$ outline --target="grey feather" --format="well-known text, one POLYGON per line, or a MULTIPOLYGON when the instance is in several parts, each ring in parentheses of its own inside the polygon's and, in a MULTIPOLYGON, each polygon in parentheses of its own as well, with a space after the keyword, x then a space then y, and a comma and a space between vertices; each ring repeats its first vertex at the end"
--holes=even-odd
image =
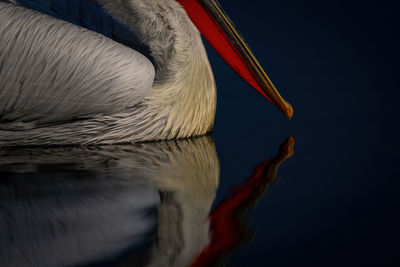
POLYGON ((4 47, 2 36, 7 36, 5 44, 11 45, 9 39, 24 40, 22 47, 7 49, 15 54, 20 53, 25 56, 0 58, 0 65, 8 64, 16 68, 7 67, 0 83, 9 84, 8 77, 13 77, 10 87, 15 86, 13 90, 1 88, 0 99, 0 115, 0 146, 87 144, 109 144, 161 140, 202 135, 212 130, 216 107, 216 87, 211 67, 200 34, 178 2, 174 0, 120 0, 116 1, 98 0, 104 9, 124 24, 129 26, 150 50, 154 63, 154 69, 149 61, 136 52, 103 37, 80 28, 34 12, 21 9, 3 3, 5 21, 9 20, 10 13, 19 13, 14 23, 23 25, 16 31, 10 31, 5 26, 0 30, 0 47, 4 47), (42 32, 44 28, 55 34, 63 43, 47 34, 43 36, 52 47, 39 45, 46 53, 38 55, 31 51, 36 51, 36 31, 42 32), (48 88, 41 87, 38 92, 37 75, 48 88), (43 68, 44 72, 25 68, 26 61, 34 68, 43 68), (40 64, 46 59, 48 64, 45 70, 40 64), (37 100, 36 105, 30 105, 31 97, 37 100), (27 31, 25 24, 34 30, 27 31), (27 33, 25 37, 20 35, 21 32, 27 33), (20 104, 15 109, 14 103, 20 104), (22 91, 15 88, 24 88, 22 91))
POLYGON ((21 127, 29 128, 68 121, 79 118, 102 114, 107 115, 123 111, 140 103, 144 96, 152 86, 154 77, 154 68, 148 59, 134 50, 128 48, 98 34, 60 20, 26 9, 9 4, 0 3, 0 56, 1 60, 0 71, 0 129, 10 129, 21 127))

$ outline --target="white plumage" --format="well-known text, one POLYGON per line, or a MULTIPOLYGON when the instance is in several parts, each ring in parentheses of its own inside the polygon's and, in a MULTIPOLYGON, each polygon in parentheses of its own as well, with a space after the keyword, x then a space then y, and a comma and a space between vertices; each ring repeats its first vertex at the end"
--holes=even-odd
POLYGON ((23 8, 11 3, 0 2, 0 145, 98 144, 131 142, 179 138, 204 134, 212 129, 216 105, 216 88, 211 68, 199 33, 181 6, 174 0, 122 0, 118 1, 102 0, 99 3, 111 14, 130 27, 149 48, 153 59, 153 64, 141 54, 101 35, 35 11, 23 8))
MULTIPOLYGON (((32 125, 27 127, 32 127, 70 120, 95 114, 107 115, 122 111, 139 103, 152 86, 154 75, 154 67, 148 59, 135 51, 98 34, 57 19, 26 9, 0 3, 1 11, 0 21, 1 43, 0 57, 2 62, 0 77, 2 87, 0 94, 2 121, 33 121, 32 125)), ((16 127, 14 123, 1 123, 0 128, 5 129, 16 127)))

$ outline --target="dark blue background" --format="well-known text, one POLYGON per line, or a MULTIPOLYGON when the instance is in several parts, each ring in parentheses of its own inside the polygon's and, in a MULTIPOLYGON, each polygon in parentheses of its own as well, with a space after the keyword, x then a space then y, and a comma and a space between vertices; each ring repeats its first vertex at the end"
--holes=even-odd
MULTIPOLYGON (((275 155, 280 144, 289 136, 295 137, 295 155, 281 165, 278 181, 269 188, 268 193, 248 215, 255 233, 254 239, 233 254, 227 266, 400 266, 400 207, 399 126, 400 112, 397 104, 400 94, 398 89, 399 51, 400 46, 398 20, 399 9, 393 1, 304 1, 286 0, 268 1, 219 0, 237 26, 281 93, 294 106, 294 117, 290 121, 270 103, 238 77, 208 45, 207 47, 218 87, 218 104, 214 135, 221 165, 221 180, 214 207, 226 196, 229 189, 249 177, 256 165, 275 155)), ((45 183, 52 180, 44 179, 37 186, 53 192, 54 187, 45 183)), ((31 185, 22 177, 28 192, 36 192, 35 184, 31 185)), ((14 192, 13 183, 9 185, 5 179, 6 192, 14 192)), ((79 191, 70 198, 78 197, 86 191, 79 191)), ((70 193, 67 186, 64 196, 70 193)), ((90 177, 89 173, 79 174, 90 177)), ((34 237, 30 241, 37 244, 34 237)))
POLYGON ((215 74, 218 90, 218 106, 214 135, 221 163, 221 182, 219 200, 231 186, 241 182, 250 175, 254 166, 275 154, 281 142, 289 135, 296 137, 295 155, 281 166, 278 183, 270 187, 268 194, 259 204, 251 216, 253 228, 257 231, 253 241, 233 255, 228 266, 301 266, 306 265, 329 266, 400 266, 400 211, 399 123, 400 113, 397 104, 399 97, 398 82, 399 46, 398 9, 394 1, 295 1, 290 0, 266 1, 220 0, 221 4, 244 37, 280 92, 294 106, 294 118, 289 121, 277 109, 254 90, 238 78, 214 51, 208 47, 209 55, 215 74))

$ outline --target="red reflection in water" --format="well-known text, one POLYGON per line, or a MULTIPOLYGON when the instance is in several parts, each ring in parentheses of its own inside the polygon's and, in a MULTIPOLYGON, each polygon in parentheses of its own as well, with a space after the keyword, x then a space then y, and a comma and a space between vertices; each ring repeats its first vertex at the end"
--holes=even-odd
POLYGON ((236 186, 231 189, 231 194, 227 197, 210 213, 211 227, 211 241, 197 257, 191 265, 192 267, 205 266, 220 266, 223 262, 235 249, 248 240, 249 232, 248 222, 244 219, 248 209, 256 205, 261 198, 266 192, 267 188, 275 181, 279 167, 285 160, 293 155, 294 137, 289 137, 280 147, 277 156, 265 161, 257 166, 251 176, 241 184, 236 186))

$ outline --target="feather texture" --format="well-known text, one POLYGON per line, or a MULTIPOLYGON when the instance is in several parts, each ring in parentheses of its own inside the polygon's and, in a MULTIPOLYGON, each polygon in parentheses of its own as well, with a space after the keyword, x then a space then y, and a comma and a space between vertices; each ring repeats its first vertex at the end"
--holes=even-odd
POLYGON ((149 61, 138 53, 103 36, 66 22, 31 10, 0 2, 0 50, 4 56, 0 56, 0 66, 6 74, 0 74, 0 84, 6 85, 0 89, 0 146, 29 145, 104 144, 162 140, 202 135, 210 131, 213 125, 216 107, 216 88, 212 71, 200 34, 178 2, 174 0, 97 0, 103 9, 133 30, 143 44, 149 47, 153 61, 149 61))
POLYGON ((101 114, 105 115, 117 113, 138 104, 152 85, 154 76, 154 69, 150 61, 137 52, 100 35, 82 28, 24 8, 0 2, 0 56, 1 60, 0 69, 0 129, 11 130, 24 129, 68 121, 101 114))
POLYGON ((148 49, 144 44, 140 42, 135 33, 127 26, 123 24, 113 17, 103 9, 93 0, 16 0, 16 3, 20 5, 46 14, 51 16, 88 29, 101 34, 135 50, 149 57, 150 53, 148 49))

